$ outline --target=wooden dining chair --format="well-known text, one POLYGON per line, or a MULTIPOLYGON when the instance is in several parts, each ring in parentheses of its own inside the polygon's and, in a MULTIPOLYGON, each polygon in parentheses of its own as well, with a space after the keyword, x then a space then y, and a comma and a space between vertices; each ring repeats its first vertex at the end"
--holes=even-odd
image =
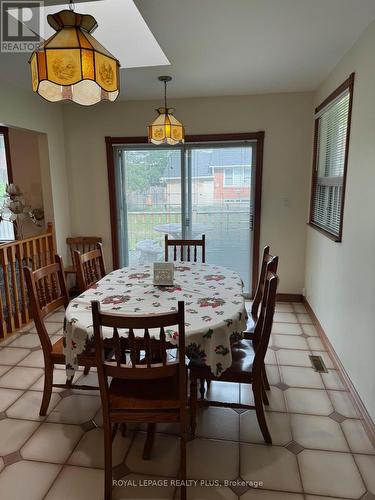
MULTIPOLYGON (((185 335, 184 302, 178 302, 178 310, 173 312, 143 316, 123 316, 101 312, 99 302, 92 302, 92 308, 98 375, 102 403, 105 453, 105 500, 111 500, 112 484, 112 443, 119 425, 128 422, 144 422, 149 424, 144 454, 144 458, 149 458, 155 429, 155 424, 159 422, 180 422, 180 475, 182 480, 186 481, 186 450, 187 428, 186 419, 187 385, 185 358, 185 335), (104 359, 102 327, 111 328, 113 332, 112 344, 114 353, 111 360, 104 359), (177 326, 179 342, 178 349, 167 342, 165 327, 177 326), (154 339, 149 329, 156 329, 159 337, 154 339), (129 332, 127 337, 121 336, 122 328, 129 332), (143 331, 143 336, 138 335, 143 331)), ((186 500, 186 486, 181 486, 181 498, 186 500)))
POLYGON ((272 327, 275 305, 278 276, 267 268, 263 295, 260 307, 261 308, 258 319, 262 326, 258 346, 254 349, 251 340, 242 339, 231 347, 232 365, 218 377, 213 376, 210 368, 202 362, 191 361, 189 365, 190 371, 191 429, 194 436, 196 424, 196 414, 198 402, 197 397, 197 379, 214 380, 252 385, 255 405, 247 405, 240 403, 227 403, 203 400, 198 403, 215 406, 228 406, 234 408, 255 408, 258 421, 265 443, 273 443, 268 429, 263 406, 265 393, 263 382, 264 360, 268 345, 272 327))
POLYGON ((102 244, 98 242, 95 249, 85 253, 81 254, 78 250, 74 250, 73 256, 77 279, 77 283, 80 294, 85 291, 106 275, 104 260, 103 255, 102 244))
MULTIPOLYGON (((55 264, 51 264, 34 271, 28 267, 24 267, 24 274, 28 292, 31 312, 42 347, 44 359, 44 383, 43 396, 40 411, 41 416, 46 415, 53 387, 65 388, 90 389, 97 389, 99 388, 85 385, 74 385, 71 379, 67 380, 66 384, 53 384, 53 373, 55 365, 65 365, 65 356, 63 352, 63 337, 53 344, 45 326, 44 319, 47 315, 62 307, 67 308, 69 300, 61 256, 55 255, 55 264)), ((95 357, 93 349, 88 348, 85 352, 78 356, 78 364, 85 367, 84 373, 88 374, 90 367, 95 366, 95 357)))
POLYGON ((169 239, 167 234, 165 237, 165 262, 168 262, 169 258, 169 248, 173 246, 173 261, 178 261, 178 247, 179 249, 179 260, 182 261, 190 262, 192 257, 194 262, 197 262, 197 249, 201 246, 201 262, 205 264, 205 235, 203 234, 201 239, 193 239, 189 240, 179 239, 169 239))
MULTIPOLYGON (((272 260, 274 256, 270 254, 270 247, 267 245, 263 250, 262 263, 256 290, 252 304, 249 316, 247 323, 247 328, 244 333, 244 337, 251 339, 258 317, 259 313, 259 309, 262 297, 263 291, 266 275, 266 270, 268 263, 272 260)), ((274 272, 277 273, 277 267, 274 272)))

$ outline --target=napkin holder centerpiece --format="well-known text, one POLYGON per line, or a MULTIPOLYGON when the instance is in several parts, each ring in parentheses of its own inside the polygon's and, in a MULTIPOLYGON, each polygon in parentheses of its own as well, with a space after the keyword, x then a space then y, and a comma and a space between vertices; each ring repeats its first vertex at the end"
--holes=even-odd
POLYGON ((174 264, 171 262, 154 262, 153 267, 153 284, 157 286, 172 286, 174 281, 174 264))

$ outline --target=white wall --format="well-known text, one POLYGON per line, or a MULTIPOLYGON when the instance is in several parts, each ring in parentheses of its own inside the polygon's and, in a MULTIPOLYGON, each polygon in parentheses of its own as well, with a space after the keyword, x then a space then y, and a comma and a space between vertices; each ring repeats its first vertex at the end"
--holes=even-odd
MULTIPOLYGON (((187 134, 197 134, 265 131, 264 166, 261 233, 261 247, 270 242, 272 251, 280 256, 280 292, 301 293, 304 285, 304 270, 305 262, 304 247, 306 232, 308 186, 309 182, 312 135, 312 115, 313 95, 308 93, 284 94, 174 100, 170 105, 176 107, 176 115, 185 125, 187 134)), ((104 248, 109 264, 111 249, 110 222, 105 143, 104 136, 145 136, 147 124, 155 118, 154 110, 161 103, 152 101, 108 103, 89 108, 84 108, 73 105, 64 106, 64 118, 71 201, 72 234, 101 235, 104 239, 104 248)))
MULTIPOLYGON (((9 128, 9 140, 10 146, 13 181, 20 189, 25 199, 26 204, 34 208, 43 208, 43 195, 41 173, 40 162, 39 139, 39 134, 37 133, 22 129, 9 128)), ((45 232, 45 225, 43 220, 41 227, 34 225, 30 220, 26 220, 23 225, 23 235, 25 238, 45 232)))
POLYGON ((375 39, 375 23, 372 23, 354 47, 350 50, 317 92, 315 100, 316 106, 326 97, 355 70, 355 74, 351 134, 347 178, 343 232, 343 243, 336 243, 309 227, 307 238, 306 273, 306 284, 307 298, 373 419, 375 419, 375 268, 374 264, 375 244, 374 196, 375 192, 375 67, 374 61, 375 39))
POLYGON ((70 220, 69 195, 66 172, 64 135, 62 115, 62 106, 48 103, 38 96, 29 91, 5 84, 0 82, 0 124, 12 127, 17 127, 42 133, 38 137, 40 151, 44 152, 40 159, 42 184, 46 221, 54 221, 57 241, 58 251, 65 256, 66 250, 65 238, 70 234, 70 220))

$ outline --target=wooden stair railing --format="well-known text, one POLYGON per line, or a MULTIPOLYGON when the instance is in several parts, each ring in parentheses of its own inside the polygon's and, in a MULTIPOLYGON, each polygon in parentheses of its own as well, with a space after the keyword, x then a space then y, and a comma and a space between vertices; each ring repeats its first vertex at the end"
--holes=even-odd
POLYGON ((48 222, 46 233, 25 239, 3 244, 0 243, 0 341, 15 331, 31 321, 26 285, 23 272, 23 268, 26 264, 34 270, 47 265, 53 263, 56 250, 54 233, 52 224, 48 222))

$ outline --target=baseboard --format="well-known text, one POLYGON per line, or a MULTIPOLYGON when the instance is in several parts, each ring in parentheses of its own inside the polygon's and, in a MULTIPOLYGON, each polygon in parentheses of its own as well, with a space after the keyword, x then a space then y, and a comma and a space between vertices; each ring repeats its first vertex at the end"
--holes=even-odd
POLYGON ((319 321, 306 298, 303 301, 311 317, 321 339, 333 361, 335 367, 339 373, 343 382, 351 396, 353 404, 360 416, 365 429, 373 445, 375 446, 375 424, 367 410, 362 400, 353 384, 340 359, 334 349, 319 321))
POLYGON ((304 297, 300 294, 279 293, 278 293, 276 299, 279 302, 303 302, 304 297))

